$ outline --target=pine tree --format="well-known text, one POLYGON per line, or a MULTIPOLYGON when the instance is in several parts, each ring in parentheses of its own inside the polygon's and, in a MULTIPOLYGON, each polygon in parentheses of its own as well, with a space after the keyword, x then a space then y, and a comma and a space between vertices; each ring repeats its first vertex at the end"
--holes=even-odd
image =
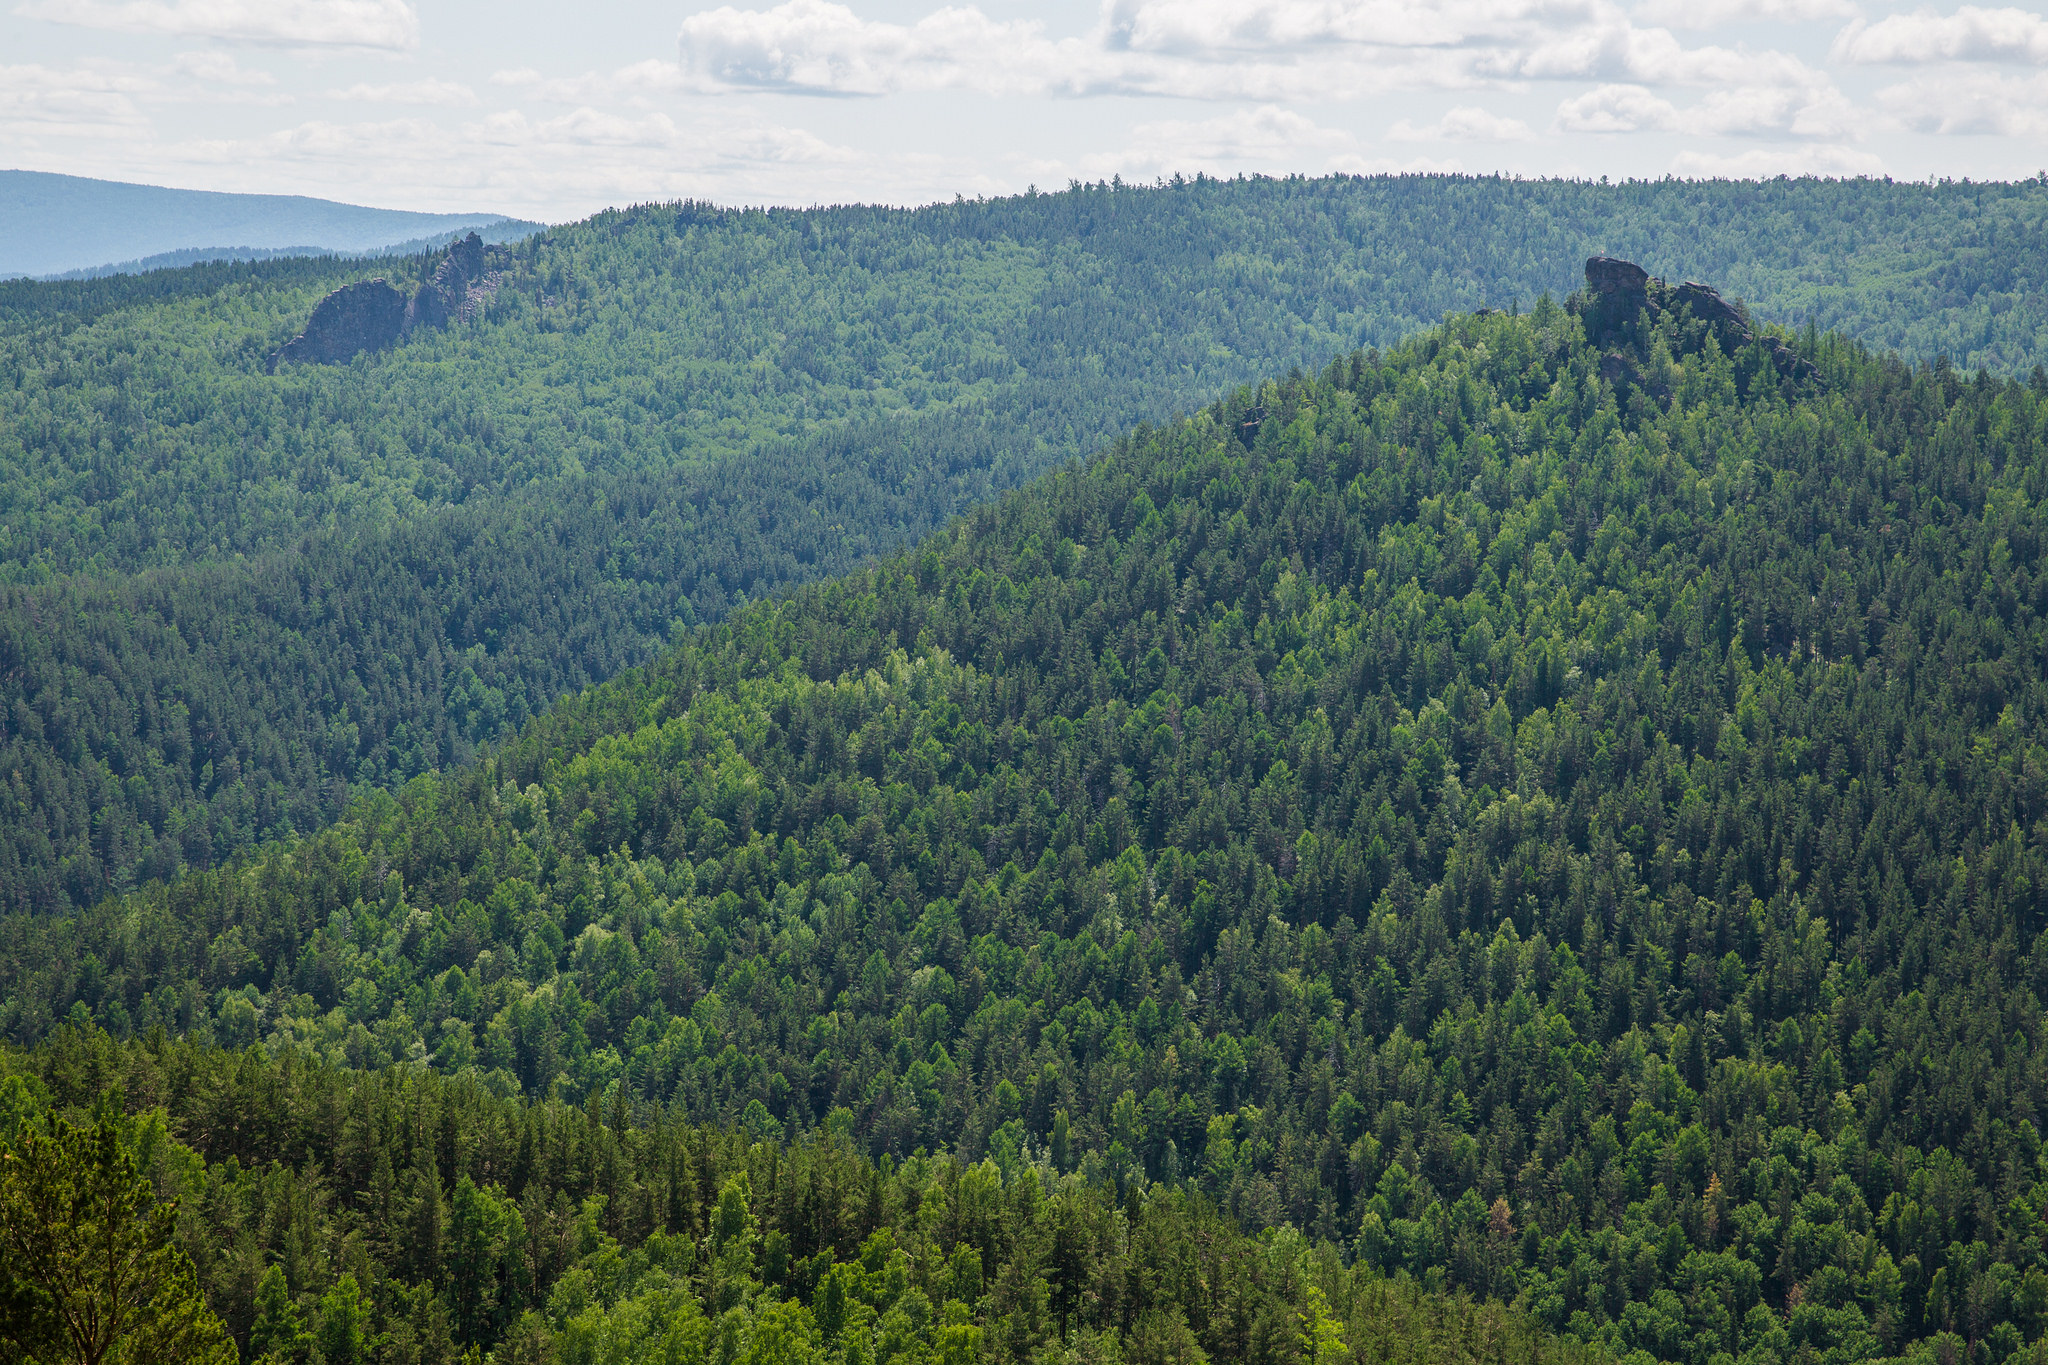
POLYGON ((250 1334, 249 1352, 253 1359, 295 1364, 304 1360, 312 1344, 312 1336, 306 1329, 303 1316, 292 1299, 282 1267, 273 1263, 265 1272, 258 1286, 255 1300, 256 1318, 250 1334))
POLYGON ((173 1240, 177 1205, 155 1200, 111 1118, 103 1116, 88 1129, 52 1117, 41 1131, 27 1130, 0 1158, 0 1336, 20 1358, 46 1365, 145 1365, 175 1361, 183 1365, 235 1365, 234 1340, 200 1295, 191 1259, 173 1240))
POLYGON ((368 1338, 368 1308, 363 1300, 359 1284, 352 1274, 343 1274, 321 1301, 321 1310, 314 1342, 319 1365, 367 1365, 372 1358, 371 1344, 368 1338))

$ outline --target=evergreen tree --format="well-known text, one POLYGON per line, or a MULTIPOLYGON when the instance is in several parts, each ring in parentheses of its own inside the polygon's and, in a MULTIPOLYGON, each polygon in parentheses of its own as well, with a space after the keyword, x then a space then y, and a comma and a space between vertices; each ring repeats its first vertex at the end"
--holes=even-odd
POLYGON ((280 1365, 301 1365, 312 1347, 312 1336, 306 1329, 303 1316, 291 1295, 281 1266, 274 1264, 266 1269, 257 1287, 254 1303, 256 1318, 250 1334, 248 1355, 253 1360, 264 1360, 280 1365))
POLYGON ((199 1365, 236 1365, 235 1342, 198 1292, 192 1261, 174 1239, 176 1205, 157 1201, 110 1118, 103 1116, 86 1128, 52 1117, 43 1127, 24 1130, 0 1156, 0 1335, 16 1358, 31 1365, 143 1365, 166 1360, 199 1365))
POLYGON ((313 1340, 316 1365, 369 1365, 375 1358, 369 1331, 369 1314, 359 1284, 353 1274, 344 1273, 322 1298, 313 1340))

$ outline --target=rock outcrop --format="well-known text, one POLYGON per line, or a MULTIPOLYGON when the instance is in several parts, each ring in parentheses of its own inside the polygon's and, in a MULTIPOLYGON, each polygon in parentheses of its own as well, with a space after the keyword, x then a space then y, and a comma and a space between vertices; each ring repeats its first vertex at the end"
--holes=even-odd
POLYGON ((1724 327, 1741 331, 1746 340, 1751 334, 1748 321, 1739 311, 1710 286, 1689 281, 1682 284, 1672 291, 1673 300, 1678 304, 1688 307, 1694 317, 1720 328, 1724 327))
POLYGON ((386 349, 417 328, 440 328, 475 317, 496 290, 502 271, 491 270, 493 251, 485 247, 477 233, 452 244, 430 278, 411 298, 382 279, 359 281, 336 290, 317 303, 303 332, 270 356, 270 371, 287 361, 328 364, 344 364, 359 353, 386 349))
MULTIPOLYGON (((1586 296, 1579 312, 1589 340, 1603 349, 1641 345, 1636 324, 1645 313, 1652 321, 1675 311, 1707 325, 1723 351, 1731 353, 1754 342, 1763 345, 1780 376, 1797 379, 1812 374, 1812 365, 1777 338, 1756 332, 1745 313, 1708 285, 1689 281, 1674 287, 1652 276, 1636 263, 1605 256, 1594 256, 1585 263, 1586 296)), ((1601 361, 1601 374, 1619 389, 1643 383, 1638 366, 1624 355, 1611 351, 1601 361)), ((1668 395, 1655 393, 1660 402, 1668 395)))
POLYGON ((407 330, 419 327, 444 327, 455 321, 466 320, 496 286, 487 276, 484 247, 478 235, 472 232, 464 239, 452 245, 429 282, 421 287, 406 309, 407 330), (479 290, 484 291, 482 299, 472 298, 479 290))
POLYGON ((404 332, 408 305, 405 295, 381 278, 354 282, 330 293, 316 305, 303 332, 280 348, 270 359, 271 371, 284 361, 330 364, 344 363, 363 350, 380 350, 395 343, 404 332))
POLYGON ((1606 256, 1596 256, 1588 259, 1584 269, 1587 286, 1593 293, 1601 295, 1632 294, 1640 296, 1646 293, 1650 278, 1644 269, 1634 263, 1606 256))

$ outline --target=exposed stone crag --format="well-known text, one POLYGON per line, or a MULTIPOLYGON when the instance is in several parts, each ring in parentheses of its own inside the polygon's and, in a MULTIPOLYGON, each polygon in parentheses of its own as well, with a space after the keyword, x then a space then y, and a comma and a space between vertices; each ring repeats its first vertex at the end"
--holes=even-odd
POLYGON ((330 364, 344 363, 363 350, 380 350, 395 343, 405 330, 407 297, 381 278, 354 282, 330 293, 316 305, 303 332, 271 355, 270 369, 285 361, 330 364))
POLYGON ((501 249, 487 248, 475 232, 450 246, 431 277, 411 298, 381 278, 361 281, 339 288, 316 304, 304 331, 270 356, 270 370, 287 361, 330 364, 345 363, 359 353, 386 349, 417 328, 441 328, 476 317, 496 291, 502 276, 507 257, 501 249))
POLYGON ((1650 277, 1644 269, 1634 263, 1606 256, 1596 256, 1588 259, 1585 266, 1585 276, 1588 287, 1593 293, 1601 295, 1630 294, 1640 295, 1646 292, 1650 277))
MULTIPOLYGON (((1585 262, 1586 296, 1579 312, 1589 340, 1603 349, 1616 348, 1602 358, 1601 375, 1618 388, 1640 387, 1644 381, 1637 364, 1617 351, 1640 342, 1637 323, 1645 313, 1653 322, 1668 313, 1680 313, 1709 326, 1722 350, 1729 353, 1755 342, 1764 346, 1780 376, 1796 379, 1811 374, 1812 365, 1777 338, 1756 332, 1746 313, 1710 286, 1690 281, 1672 287, 1632 262, 1596 255, 1585 262)), ((1660 385, 1651 385, 1652 396, 1663 403, 1668 397, 1660 385)))

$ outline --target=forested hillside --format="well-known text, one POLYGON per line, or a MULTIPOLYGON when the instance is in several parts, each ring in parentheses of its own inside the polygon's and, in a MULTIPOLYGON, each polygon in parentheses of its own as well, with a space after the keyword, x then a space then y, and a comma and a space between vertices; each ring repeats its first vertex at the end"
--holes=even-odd
POLYGON ((48 285, 0 285, 0 579, 11 584, 0 601, 0 899, 13 910, 77 907, 264 837, 323 826, 354 792, 455 764, 563 694, 653 658, 675 629, 887 552, 1141 420, 1165 420, 1238 382, 1398 338, 1450 311, 1568 292, 1587 253, 1607 249, 1741 290, 1764 317, 1831 324, 1905 351, 2025 375, 2044 353, 2047 184, 1899 185, 1859 182, 1592 184, 1416 177, 1102 186, 929 208, 743 212, 675 204, 607 214, 520 245, 486 317, 344 367, 263 364, 333 286, 374 273, 412 282, 434 262, 272 262, 48 285))
POLYGON ((35 1045, 61 1024, 262 1049, 295 1065, 444 1072, 469 1095, 552 1097, 787 1141, 822 1130, 871 1155, 1068 1172, 1121 1200, 1206 1198, 1249 1227, 1289 1224, 1370 1270, 1522 1301, 1548 1328, 1661 1361, 2007 1360, 2048 1328, 2048 1177, 2038 1123, 2048 1088, 2048 756, 2047 385, 1914 366, 1820 332, 1745 342, 1653 283, 1640 309, 1605 299, 1461 317, 1406 343, 1240 392, 971 514, 914 550, 689 633, 661 659, 559 705, 473 767, 360 799, 340 824, 71 917, 0 923, 6 1030, 35 1045))
POLYGON ((1251 1237, 1192 1188, 1112 1189, 1050 1165, 971 1163, 946 1154, 872 1161, 837 1132, 786 1145, 690 1123, 634 1100, 523 1103, 429 1073, 372 1075, 181 1044, 112 1046, 104 1035, 71 1035, 33 1058, 0 1053, 0 1150, 21 1153, 52 1117, 108 1116, 107 1095, 123 1097, 133 1113, 113 1127, 159 1198, 178 1200, 175 1240, 245 1359, 279 1365, 446 1365, 490 1359, 522 1365, 707 1365, 970 1365, 983 1360, 1195 1365, 1210 1359, 1274 1365, 1595 1365, 1601 1354, 1544 1332, 1526 1314, 1383 1276, 1288 1227, 1251 1237))

